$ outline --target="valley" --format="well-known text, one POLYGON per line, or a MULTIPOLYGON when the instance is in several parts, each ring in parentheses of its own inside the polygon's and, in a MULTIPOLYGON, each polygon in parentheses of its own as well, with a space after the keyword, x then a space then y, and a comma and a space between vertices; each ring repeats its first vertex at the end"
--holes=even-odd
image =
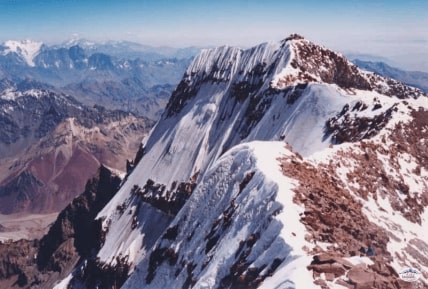
POLYGON ((55 213, 45 214, 18 214, 0 215, 1 224, 0 233, 0 241, 4 242, 12 240, 15 241, 22 239, 30 240, 34 239, 38 239, 47 233, 50 225, 54 222, 57 217, 58 213, 56 211, 55 213))
POLYGON ((0 215, 1 233, 2 240, 39 238, 45 234, 58 213, 66 207, 73 198, 83 192, 87 180, 94 176, 101 163, 125 174, 127 160, 132 158, 138 150, 141 141, 153 124, 151 120, 120 111, 111 111, 100 107, 90 108, 78 102, 72 97, 46 90, 31 89, 21 90, 10 83, 0 96, 0 121, 4 125, 0 137, 0 215))

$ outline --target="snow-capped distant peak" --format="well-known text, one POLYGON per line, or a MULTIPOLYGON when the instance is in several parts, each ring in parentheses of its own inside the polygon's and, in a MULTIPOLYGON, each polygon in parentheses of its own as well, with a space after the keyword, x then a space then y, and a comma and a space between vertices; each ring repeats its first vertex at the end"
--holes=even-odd
POLYGON ((86 39, 80 38, 73 38, 63 43, 63 46, 68 47, 75 46, 77 45, 81 47, 90 48, 96 45, 96 43, 92 41, 86 39))
POLYGON ((38 54, 43 44, 42 42, 37 42, 30 40, 25 40, 19 41, 9 40, 4 43, 5 48, 4 55, 11 53, 15 53, 22 57, 25 62, 30 66, 35 66, 34 62, 33 61, 34 57, 38 54))

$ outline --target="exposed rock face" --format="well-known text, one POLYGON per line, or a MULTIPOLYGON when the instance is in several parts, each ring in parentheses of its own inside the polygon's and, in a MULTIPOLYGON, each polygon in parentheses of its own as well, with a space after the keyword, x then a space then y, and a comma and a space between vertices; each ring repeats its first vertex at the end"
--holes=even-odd
POLYGON ((297 39, 297 41, 292 41, 292 45, 296 56, 291 62, 291 66, 298 71, 297 76, 288 80, 309 82, 320 81, 326 83, 335 84, 344 89, 372 90, 388 96, 395 96, 399 98, 417 97, 424 94, 422 91, 405 85, 399 81, 392 79, 388 79, 372 73, 363 72, 355 65, 348 61, 345 57, 340 54, 317 45, 304 39, 297 39))
POLYGON ((38 241, 19 240, 21 241, 0 243, 0 254, 1 258, 0 263, 0 288, 13 288, 28 287, 29 283, 28 277, 28 272, 32 272, 34 270, 35 262, 35 257, 37 253, 38 241))
MULTIPOLYGON (((331 136, 332 141, 334 144, 338 144, 346 142, 355 142, 372 137, 379 133, 380 130, 385 127, 388 122, 391 118, 392 110, 397 111, 397 109, 394 105, 386 110, 372 117, 359 117, 353 116, 353 112, 358 111, 363 111, 368 109, 367 105, 357 102, 351 110, 348 104, 343 107, 342 111, 335 116, 328 119, 325 125, 325 138, 331 136)), ((373 111, 382 107, 380 104, 375 103, 372 109, 373 111)))
POLYGON ((69 274, 80 258, 88 258, 99 249, 102 243, 102 236, 101 223, 93 219, 97 214, 116 193, 121 180, 105 167, 101 167, 96 177, 87 182, 85 191, 60 213, 57 219, 48 232, 40 241, 28 241, 22 240, 14 242, 0 243, 0 250, 5 251, 0 262, 0 284, 8 284, 9 288, 42 288, 51 289, 58 279, 69 274))
POLYGON ((369 259, 365 257, 367 261, 372 264, 367 266, 365 263, 354 264, 338 256, 324 253, 325 254, 315 255, 312 263, 308 267, 309 270, 313 270, 314 274, 315 282, 327 288, 329 286, 320 277, 321 274, 325 274, 325 280, 329 282, 335 281, 335 283, 348 288, 383 288, 387 289, 404 288, 399 285, 401 280, 398 279, 398 275, 391 266, 383 264, 383 261, 376 257, 369 259), (346 278, 342 279, 341 277, 346 275, 346 278))
POLYGON ((150 204, 154 207, 161 210, 167 214, 176 215, 183 206, 187 200, 191 195, 196 185, 197 173, 189 182, 175 183, 172 184, 171 188, 166 189, 165 185, 157 184, 153 182, 155 181, 149 179, 145 185, 142 189, 138 186, 134 186, 131 193, 136 196, 142 201, 150 204))
MULTIPOLYGON (((350 281, 342 281, 351 285, 360 285, 371 280, 364 277, 357 277, 364 281, 350 279, 351 271, 346 275, 347 271, 354 267, 334 256, 349 257, 360 255, 359 248, 372 245, 378 257, 377 261, 385 267, 393 258, 386 248, 389 241, 388 233, 370 221, 363 213, 361 204, 355 202, 353 196, 343 187, 345 187, 329 168, 315 167, 309 164, 294 160, 283 159, 283 172, 287 175, 300 180, 302 185, 296 189, 295 201, 304 203, 305 211, 300 221, 308 228, 308 240, 317 246, 317 242, 332 244, 327 251, 334 255, 327 258, 328 255, 315 256, 311 265, 308 269, 313 270, 315 279, 322 273, 335 275, 329 281, 347 275, 350 281)), ((390 280, 378 279, 376 287, 371 281, 372 288, 398 288, 396 287, 381 287, 389 284, 390 280)), ((370 277, 373 281, 377 273, 370 271, 370 277)), ((315 247, 315 253, 323 249, 315 247)), ((397 276, 391 280, 396 280, 397 276)), ((329 279, 329 275, 325 276, 329 279)))
POLYGON ((309 42, 302 39, 302 41, 295 42, 296 56, 291 63, 294 69, 299 69, 303 72, 299 76, 311 81, 316 80, 315 76, 320 78, 322 82, 329 83, 333 83, 345 89, 355 88, 356 89, 368 90, 371 88, 370 84, 364 76, 359 72, 358 68, 347 61, 348 60, 339 54, 309 42))
POLYGON ((79 256, 86 256, 90 254, 92 249, 99 250, 101 229, 99 223, 93 220, 96 215, 114 195, 121 181, 119 177, 115 176, 105 167, 101 167, 98 173, 99 177, 91 179, 87 184, 84 193, 76 199, 60 213, 56 221, 50 229, 48 234, 40 240, 40 247, 37 259, 38 266, 40 270, 51 270, 56 271, 60 270, 59 264, 52 257, 60 245, 70 239, 74 239, 74 244, 76 252, 79 256))

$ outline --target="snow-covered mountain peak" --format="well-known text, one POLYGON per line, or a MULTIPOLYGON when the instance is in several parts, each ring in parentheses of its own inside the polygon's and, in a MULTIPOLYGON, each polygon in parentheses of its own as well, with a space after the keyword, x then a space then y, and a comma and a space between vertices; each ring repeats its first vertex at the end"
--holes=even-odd
POLYGON ((61 44, 59 47, 64 47, 69 48, 73 46, 79 46, 83 48, 91 48, 95 46, 96 44, 95 42, 82 38, 73 38, 61 44))
POLYGON ((35 66, 34 62, 33 61, 35 57, 40 51, 43 45, 43 43, 30 40, 24 40, 20 41, 8 40, 3 44, 4 48, 3 53, 5 55, 11 53, 15 53, 19 56, 30 66, 35 66))
POLYGON ((193 61, 173 93, 163 115, 144 142, 121 187, 110 202, 96 214, 99 229, 96 249, 57 288, 85 288, 121 286, 125 288, 311 288, 401 288, 382 286, 399 282, 398 273, 401 266, 418 264, 420 270, 428 269, 427 255, 428 241, 424 235, 419 238, 412 237, 411 243, 400 252, 396 243, 409 236, 426 225, 427 160, 427 97, 415 89, 364 71, 348 62, 342 55, 316 45, 298 35, 293 35, 285 40, 275 43, 264 43, 246 50, 226 46, 202 51, 193 61), (366 253, 365 246, 372 246, 378 255, 370 259, 359 255, 366 253), (394 210, 400 215, 395 221, 389 222, 385 213, 394 210), (415 226, 403 235, 399 223, 411 223, 415 226))

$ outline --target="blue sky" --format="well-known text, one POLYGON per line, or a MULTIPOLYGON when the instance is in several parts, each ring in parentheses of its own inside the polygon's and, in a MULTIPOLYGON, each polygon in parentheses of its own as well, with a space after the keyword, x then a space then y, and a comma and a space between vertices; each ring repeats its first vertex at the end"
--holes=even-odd
POLYGON ((93 40, 129 40, 152 45, 184 46, 195 45, 201 46, 226 44, 230 45, 249 46, 262 42, 279 40, 294 32, 298 33, 313 41, 343 52, 359 52, 389 56, 423 54, 428 51, 428 0, 362 0, 358 1, 336 0, 302 0, 298 1, 276 0, 253 1, 249 0, 193 0, 159 0, 155 1, 149 0, 0 0, 0 42, 10 39, 31 39, 51 43, 58 43, 76 36, 93 40))

